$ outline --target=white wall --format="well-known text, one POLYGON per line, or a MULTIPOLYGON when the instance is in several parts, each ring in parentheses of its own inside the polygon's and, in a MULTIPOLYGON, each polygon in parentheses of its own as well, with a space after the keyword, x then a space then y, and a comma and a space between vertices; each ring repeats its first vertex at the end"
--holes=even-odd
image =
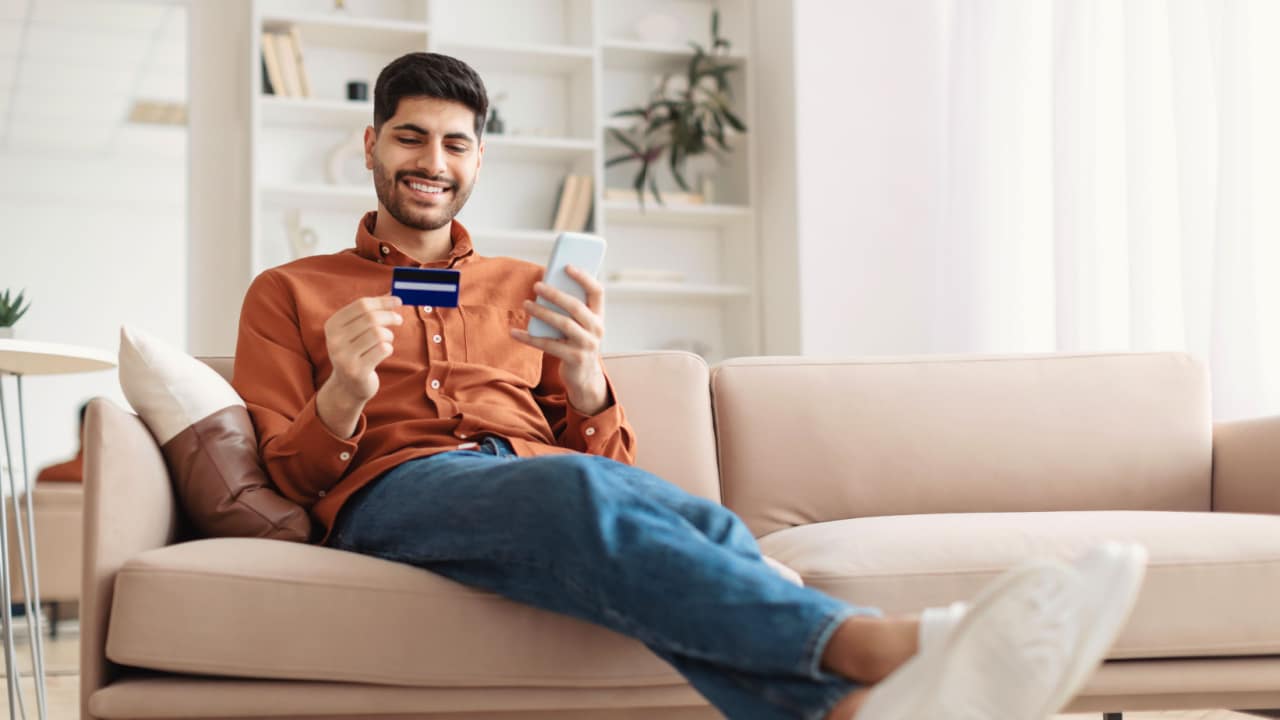
POLYGON ((940 175, 942 91, 938 0, 851 0, 838 3, 798 0, 795 15, 797 177, 803 352, 807 354, 923 353, 930 349, 930 302, 933 279, 933 235, 940 207, 935 186, 940 175))
POLYGON ((763 192, 766 352, 814 355, 906 354, 930 352, 935 250, 933 237, 940 210, 938 187, 942 172, 943 56, 940 0, 794 0, 762 3, 758 32, 763 66, 777 69, 762 75, 761 139, 762 179, 778 189, 763 192))
MULTIPOLYGON (((120 324, 133 324, 181 347, 186 344, 187 266, 186 230, 187 132, 184 127, 126 123, 129 107, 137 99, 181 102, 186 97, 186 9, 178 3, 86 2, 0 4, 0 35, 14 42, 0 44, 0 288, 25 289, 32 308, 15 326, 17 338, 89 346, 116 354, 120 324)), ((100 394, 127 408, 114 371, 24 378, 28 459, 32 470, 71 458, 78 444, 77 408, 85 401, 100 394)), ((17 464, 16 381, 5 377, 4 388, 17 464)))
MULTIPOLYGON (((89 151, 73 154, 13 150, 0 155, 0 288, 25 289, 32 308, 15 327, 17 338, 75 344, 117 351, 119 325, 130 322, 182 347, 186 340, 186 270, 185 163, 181 151, 186 132, 177 128, 158 140, 170 150, 159 157, 139 151, 131 160, 89 151), (171 151, 176 139, 179 153, 171 151)), ((95 373, 25 378, 24 387, 29 460, 33 470, 72 457, 78 444, 76 410, 81 402, 103 394, 127 409, 114 370, 95 373)), ((12 379, 4 380, 13 442, 17 442, 15 385, 12 379)))

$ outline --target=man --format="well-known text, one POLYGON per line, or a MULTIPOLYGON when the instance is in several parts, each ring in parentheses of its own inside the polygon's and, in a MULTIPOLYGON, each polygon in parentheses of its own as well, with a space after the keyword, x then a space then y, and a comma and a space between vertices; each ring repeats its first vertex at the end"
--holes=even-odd
POLYGON ((599 624, 638 639, 680 671, 716 707, 732 718, 933 719, 951 717, 1027 720, 1049 716, 1071 697, 1102 657, 1130 608, 1145 562, 1140 548, 1115 544, 1099 548, 1075 566, 1048 560, 1028 563, 1004 575, 968 606, 926 612, 924 617, 885 617, 785 580, 764 561, 751 534, 733 513, 631 466, 637 441, 604 371, 599 350, 604 331, 603 287, 582 272, 569 272, 586 290, 585 303, 538 283, 542 268, 522 261, 476 255, 467 231, 453 219, 469 197, 482 167, 486 91, 473 69, 444 55, 413 53, 388 64, 375 83, 374 124, 365 130, 365 149, 379 203, 358 225, 354 249, 296 261, 264 272, 253 282, 243 306, 233 382, 253 414, 267 471, 283 493, 310 509, 331 547, 402 561, 515 600, 599 624), (457 308, 405 307, 388 295, 393 265, 461 270, 461 298, 457 308), (523 329, 531 314, 564 331, 564 340, 531 338, 523 329), (535 293, 569 311, 563 317, 532 303, 535 293))
POLYGON ((45 482, 64 482, 83 483, 83 452, 84 454, 83 436, 85 415, 87 411, 88 403, 83 403, 79 409, 79 425, 78 423, 80 441, 75 456, 66 461, 48 466, 40 470, 36 479, 37 484, 45 482))

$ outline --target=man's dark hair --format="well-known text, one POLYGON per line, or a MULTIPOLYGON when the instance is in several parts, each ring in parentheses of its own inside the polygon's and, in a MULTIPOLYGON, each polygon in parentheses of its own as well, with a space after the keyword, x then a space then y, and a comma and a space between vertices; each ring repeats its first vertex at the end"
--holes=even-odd
POLYGON ((487 118, 489 101, 483 81, 473 68, 456 58, 436 53, 416 52, 401 56, 386 66, 379 74, 374 91, 374 128, 379 131, 383 123, 394 115, 402 98, 427 97, 458 102, 471 109, 475 116, 475 135, 480 138, 487 118))
POLYGON ((80 424, 83 426, 88 408, 90 403, 86 401, 80 406, 78 411, 79 419, 80 424))

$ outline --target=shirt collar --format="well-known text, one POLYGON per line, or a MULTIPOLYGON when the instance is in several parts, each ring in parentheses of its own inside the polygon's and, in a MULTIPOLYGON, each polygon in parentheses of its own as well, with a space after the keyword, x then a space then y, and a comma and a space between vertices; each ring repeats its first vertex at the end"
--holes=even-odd
POLYGON ((359 222, 356 237, 356 250, 359 255, 367 259, 394 266, 435 267, 453 267, 464 262, 474 254, 474 249, 470 235, 464 226, 456 219, 451 222, 451 235, 452 247, 448 258, 427 263, 421 263, 400 251, 393 243, 379 240, 372 232, 376 224, 377 211, 369 211, 359 222))

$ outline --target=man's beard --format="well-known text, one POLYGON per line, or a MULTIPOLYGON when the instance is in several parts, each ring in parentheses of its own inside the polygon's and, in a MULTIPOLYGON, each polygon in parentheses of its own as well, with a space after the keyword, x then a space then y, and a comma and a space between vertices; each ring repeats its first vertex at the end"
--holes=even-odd
POLYGON ((424 231, 433 231, 449 224, 466 203, 474 186, 474 180, 470 185, 463 187, 442 177, 433 178, 421 172, 400 171, 393 176, 375 156, 373 163, 373 171, 376 193, 379 201, 392 217, 404 226, 424 231), (435 182, 451 182, 447 191, 452 193, 452 201, 447 204, 425 207, 415 202, 401 186, 403 180, 414 177, 435 182))

